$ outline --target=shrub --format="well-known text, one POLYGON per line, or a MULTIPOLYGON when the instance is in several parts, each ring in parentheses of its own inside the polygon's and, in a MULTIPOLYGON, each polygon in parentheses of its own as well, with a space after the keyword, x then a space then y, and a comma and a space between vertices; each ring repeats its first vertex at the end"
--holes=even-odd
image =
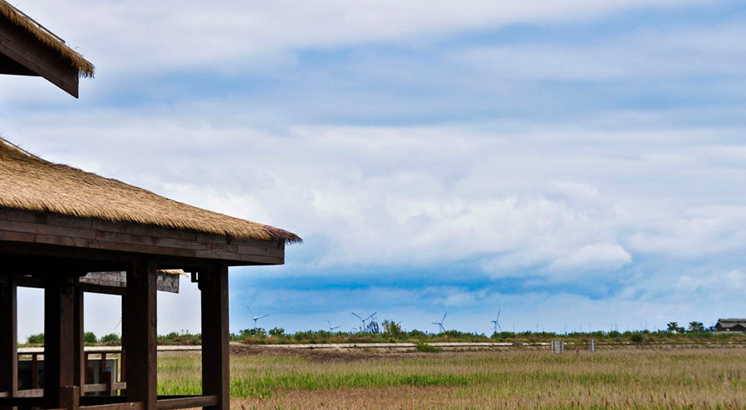
POLYGON ((643 334, 638 332, 635 332, 630 335, 630 340, 634 343, 641 345, 644 343, 645 339, 643 334))
POLYGON ((253 328, 251 329, 246 329, 240 330, 240 334, 245 338, 264 338, 267 336, 267 332, 262 328, 253 328))
POLYGON ((115 345, 121 343, 121 339, 120 336, 114 333, 113 333, 102 336, 99 341, 104 344, 111 345, 115 345))
POLYGON ((40 334, 32 335, 28 336, 27 341, 28 344, 43 344, 44 342, 44 335, 45 334, 41 333, 40 334))
POLYGON ((276 327, 270 330, 269 331, 269 335, 272 336, 277 337, 284 336, 285 332, 284 328, 280 328, 276 327))
POLYGON ((87 344, 94 344, 98 342, 96 335, 92 332, 85 332, 84 335, 84 343, 87 344))
POLYGON ((422 331, 414 329, 408 333, 411 338, 424 339, 426 336, 426 334, 422 331))
POLYGON ((180 333, 176 332, 172 332, 168 334, 164 335, 159 335, 157 338, 158 344, 165 345, 199 345, 201 342, 201 333, 193 334, 189 333, 189 331, 183 331, 180 333))
POLYGON ((421 352, 429 353, 442 352, 443 350, 442 348, 425 343, 417 343, 416 346, 416 351, 421 352))
POLYGON ((384 329, 384 334, 392 337, 397 338, 401 337, 404 333, 400 325, 392 320, 385 320, 382 324, 384 329))

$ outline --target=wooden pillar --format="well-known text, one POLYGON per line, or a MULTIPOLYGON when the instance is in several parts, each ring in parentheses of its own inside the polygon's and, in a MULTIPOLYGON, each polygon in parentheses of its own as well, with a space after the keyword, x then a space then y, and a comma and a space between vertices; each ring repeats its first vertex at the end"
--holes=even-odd
POLYGON ((11 397, 14 396, 18 389, 18 368, 17 345, 17 279, 13 276, 6 276, 4 281, 0 283, 0 393, 10 393, 11 397))
POLYGON ((157 275, 155 262, 146 257, 143 261, 127 269, 127 290, 122 322, 124 348, 126 352, 127 386, 127 399, 131 402, 144 402, 143 410, 156 410, 157 398, 157 303, 156 295, 157 275))
POLYGON ((84 292, 79 286, 75 288, 74 303, 74 312, 75 330, 74 341, 75 355, 74 359, 75 363, 75 373, 74 375, 75 381, 74 385, 80 387, 79 391, 84 393, 85 380, 87 369, 87 364, 85 358, 84 347, 85 343, 84 334, 84 292))
POLYGON ((75 336, 77 332, 75 316, 75 277, 61 273, 48 276, 45 281, 45 305, 44 332, 45 338, 44 349, 44 395, 47 408, 59 408, 71 402, 62 396, 69 393, 67 388, 75 386, 75 336))
POLYGON ((228 269, 227 265, 220 264, 206 272, 199 272, 199 287, 201 291, 202 360, 202 375, 203 395, 218 395, 218 405, 205 408, 213 410, 229 410, 230 406, 229 351, 229 328, 228 269))
MULTIPOLYGON (((124 331, 123 319, 126 309, 126 296, 121 296, 120 326, 120 330, 121 342, 122 348, 120 356, 120 368, 121 368, 119 381, 126 382, 127 361, 126 360, 126 350, 127 344, 125 340, 126 339, 126 335, 124 331)), ((126 395, 126 389, 121 393, 126 395)))

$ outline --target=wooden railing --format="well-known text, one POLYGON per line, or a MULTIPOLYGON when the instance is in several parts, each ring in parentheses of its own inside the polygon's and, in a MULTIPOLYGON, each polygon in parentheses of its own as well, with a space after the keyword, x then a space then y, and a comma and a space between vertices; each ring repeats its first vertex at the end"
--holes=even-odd
MULTIPOLYGON (((127 384, 125 380, 117 382, 116 372, 106 371, 106 363, 107 355, 120 355, 120 379, 124 380, 125 370, 123 364, 124 353, 119 347, 108 350, 98 349, 84 352, 85 368, 86 369, 90 355, 101 355, 101 383, 91 384, 87 383, 87 370, 86 374, 86 384, 81 388, 77 386, 62 388, 60 400, 63 408, 50 410, 144 410, 144 402, 128 402, 126 394, 127 384), (105 393, 105 395, 92 396, 88 393, 105 393)), ((39 349, 26 349, 18 353, 19 359, 23 356, 31 356, 32 377, 31 388, 10 392, 0 392, 0 408, 16 407, 29 408, 44 408, 46 401, 44 395, 44 389, 39 387, 37 378, 40 356, 43 357, 43 348, 39 349)), ((173 410, 216 406, 220 403, 217 395, 197 396, 158 396, 156 410, 173 410)))
MULTIPOLYGON (((128 402, 126 396, 115 396, 79 397, 79 388, 75 386, 64 389, 65 394, 62 400, 65 406, 64 410, 142 410, 144 407, 142 402, 128 402)), ((219 402, 218 396, 212 395, 208 396, 158 396, 156 406, 157 410, 173 410, 216 406, 219 402)), ((22 407, 26 408, 35 407, 44 408, 45 400, 44 396, 34 397, 8 397, 0 394, 0 408, 7 407, 22 407)))

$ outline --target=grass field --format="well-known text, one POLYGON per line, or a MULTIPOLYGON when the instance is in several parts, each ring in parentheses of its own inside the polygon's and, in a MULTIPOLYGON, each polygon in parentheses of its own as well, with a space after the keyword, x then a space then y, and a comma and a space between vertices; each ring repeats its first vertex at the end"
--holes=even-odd
MULTIPOLYGON (((281 356, 265 352, 236 354, 231 357, 231 385, 232 407, 239 409, 313 409, 350 408, 391 409, 411 408, 426 409, 464 408, 619 409, 635 408, 656 409, 746 409, 746 349, 741 348, 659 349, 626 349, 553 355, 546 351, 518 350, 486 352, 398 353, 341 353, 312 351, 288 352, 281 356)), ((159 394, 200 394, 200 354, 175 354, 159 357, 159 394)))

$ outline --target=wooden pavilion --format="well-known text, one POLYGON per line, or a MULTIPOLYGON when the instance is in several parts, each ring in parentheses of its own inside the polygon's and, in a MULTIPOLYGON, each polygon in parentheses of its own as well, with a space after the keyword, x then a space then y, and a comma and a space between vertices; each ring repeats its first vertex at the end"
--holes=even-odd
MULTIPOLYGON (((67 166, 48 162, 0 138, 0 331, 0 408, 25 408, 107 410, 162 410, 199 407, 225 410, 229 408, 228 270, 230 266, 283 265, 286 244, 301 241, 297 235, 284 230, 204 210, 171 200, 142 189, 67 166), (157 396, 157 302, 158 277, 174 270, 188 272, 201 291, 202 353, 202 396, 157 396), (122 334, 125 382, 86 386, 83 334, 83 292, 98 292, 122 295, 122 334), (17 289, 20 285, 44 288, 44 389, 18 390, 17 315, 17 289), (84 279, 90 272, 126 272, 124 287, 84 279), (86 393, 99 392, 95 397, 86 393)), ((40 75, 77 98, 79 77, 93 75, 93 66, 51 33, 4 1, 0 0, 0 74, 40 75)))

